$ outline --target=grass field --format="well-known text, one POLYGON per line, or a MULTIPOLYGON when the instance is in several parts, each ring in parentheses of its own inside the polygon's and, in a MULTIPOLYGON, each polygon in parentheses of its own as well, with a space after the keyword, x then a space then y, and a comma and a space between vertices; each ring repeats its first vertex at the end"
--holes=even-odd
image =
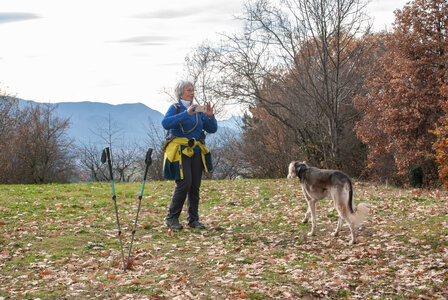
MULTIPOLYGON (((180 220, 186 228, 179 232, 169 231, 164 223, 173 187, 173 182, 147 182, 132 253, 134 263, 131 270, 123 271, 110 183, 91 183, 60 185, 14 185, 0 186, 0 299, 19 298, 66 299, 105 298, 130 299, 173 298, 178 296, 182 299, 232 299, 363 298, 401 299, 416 298, 448 298, 448 195, 446 191, 406 190, 357 182, 354 186, 355 203, 366 202, 372 211, 359 230, 360 243, 349 247, 349 230, 345 224, 339 238, 331 237, 337 223, 336 212, 329 201, 322 201, 318 209, 317 237, 307 237, 311 225, 300 223, 307 208, 296 180, 268 180, 202 181, 200 210, 201 221, 208 226, 208 230, 187 229, 185 207, 180 220)), ((127 254, 142 183, 120 183, 115 186, 122 230, 124 250, 127 254)))

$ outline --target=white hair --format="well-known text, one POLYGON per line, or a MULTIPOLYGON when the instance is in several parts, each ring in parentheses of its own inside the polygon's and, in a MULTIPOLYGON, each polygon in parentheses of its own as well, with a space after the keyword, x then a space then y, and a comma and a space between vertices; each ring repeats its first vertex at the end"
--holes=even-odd
POLYGON ((190 81, 179 81, 176 86, 174 92, 175 90, 175 95, 177 100, 180 99, 182 94, 183 94, 184 90, 187 86, 191 86, 194 87, 193 83, 190 81))

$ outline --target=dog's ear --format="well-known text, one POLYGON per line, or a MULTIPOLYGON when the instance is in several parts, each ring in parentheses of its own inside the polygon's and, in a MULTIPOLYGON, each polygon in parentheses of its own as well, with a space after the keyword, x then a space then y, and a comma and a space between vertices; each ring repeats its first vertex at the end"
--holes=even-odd
POLYGON ((302 178, 300 177, 300 173, 302 170, 306 170, 308 167, 305 162, 295 162, 294 168, 295 166, 295 172, 297 177, 302 178))

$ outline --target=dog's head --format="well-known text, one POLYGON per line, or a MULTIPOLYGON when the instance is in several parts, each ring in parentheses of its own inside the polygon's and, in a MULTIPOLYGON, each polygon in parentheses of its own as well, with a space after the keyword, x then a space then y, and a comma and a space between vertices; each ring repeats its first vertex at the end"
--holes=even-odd
POLYGON ((298 177, 301 178, 300 172, 307 169, 308 167, 306 163, 304 162, 300 162, 294 161, 289 164, 289 170, 287 178, 294 178, 298 177))

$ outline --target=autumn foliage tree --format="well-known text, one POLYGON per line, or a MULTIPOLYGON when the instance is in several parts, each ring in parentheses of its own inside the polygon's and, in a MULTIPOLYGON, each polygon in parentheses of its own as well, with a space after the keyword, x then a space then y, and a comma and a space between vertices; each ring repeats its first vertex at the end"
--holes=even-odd
POLYGON ((367 107, 364 119, 357 124, 357 134, 369 148, 369 165, 371 170, 378 169, 378 165, 385 162, 381 158, 389 159, 394 164, 398 181, 404 183, 408 172, 411 167, 418 166, 423 169, 425 183, 428 184, 437 179, 437 170, 433 153, 432 145, 435 139, 430 131, 436 128, 438 122, 443 112, 441 108, 444 99, 440 92, 441 82, 446 71, 448 59, 448 2, 444 0, 415 0, 396 12, 396 18, 393 31, 385 40, 386 54, 380 59, 376 69, 371 75, 367 83, 366 94, 357 98, 357 106, 363 109, 367 107))
POLYGON ((438 164, 438 170, 440 178, 446 187, 448 184, 448 85, 446 81, 441 89, 441 94, 447 99, 442 103, 442 107, 444 114, 440 120, 440 125, 434 131, 435 136, 436 134, 437 139, 433 146, 435 153, 435 157, 438 164))
POLYGON ((293 135, 293 130, 279 121, 278 119, 271 116, 265 109, 255 106, 250 109, 251 116, 247 115, 243 118, 243 131, 242 140, 238 147, 242 157, 250 170, 253 177, 260 178, 277 178, 286 177, 288 171, 287 166, 292 160, 296 160, 298 156, 298 150, 295 146, 293 135))
MULTIPOLYGON (((293 64, 287 68, 276 68, 265 74, 250 109, 253 121, 246 117, 246 123, 242 151, 250 153, 260 152, 251 158, 247 157, 248 161, 254 162, 253 166, 256 170, 261 166, 267 167, 257 172, 257 176, 264 176, 260 173, 267 172, 272 177, 283 176, 286 170, 285 166, 292 160, 305 160, 312 165, 325 168, 338 168, 354 176, 362 174, 365 158, 365 148, 355 135, 353 130, 355 122, 360 119, 360 114, 355 109, 353 103, 353 95, 362 88, 366 76, 369 72, 370 67, 382 53, 382 34, 371 34, 359 39, 355 38, 345 45, 346 49, 344 53, 340 53, 341 60, 348 64, 343 58, 347 55, 359 55, 357 60, 348 66, 342 64, 338 71, 331 67, 327 67, 327 72, 333 76, 338 73, 344 73, 339 78, 343 83, 344 89, 335 93, 328 91, 332 96, 325 94, 327 90, 334 90, 314 78, 324 78, 312 61, 319 60, 319 51, 314 42, 304 43, 297 53, 293 64), (267 166, 273 167, 277 164, 280 168, 268 171, 267 166), (335 124, 334 135, 329 128, 330 124, 335 124), (276 162, 270 162, 274 156, 276 162), (302 74, 307 71, 307 75, 302 74)), ((337 48, 337 40, 330 39, 329 49, 337 48)))

